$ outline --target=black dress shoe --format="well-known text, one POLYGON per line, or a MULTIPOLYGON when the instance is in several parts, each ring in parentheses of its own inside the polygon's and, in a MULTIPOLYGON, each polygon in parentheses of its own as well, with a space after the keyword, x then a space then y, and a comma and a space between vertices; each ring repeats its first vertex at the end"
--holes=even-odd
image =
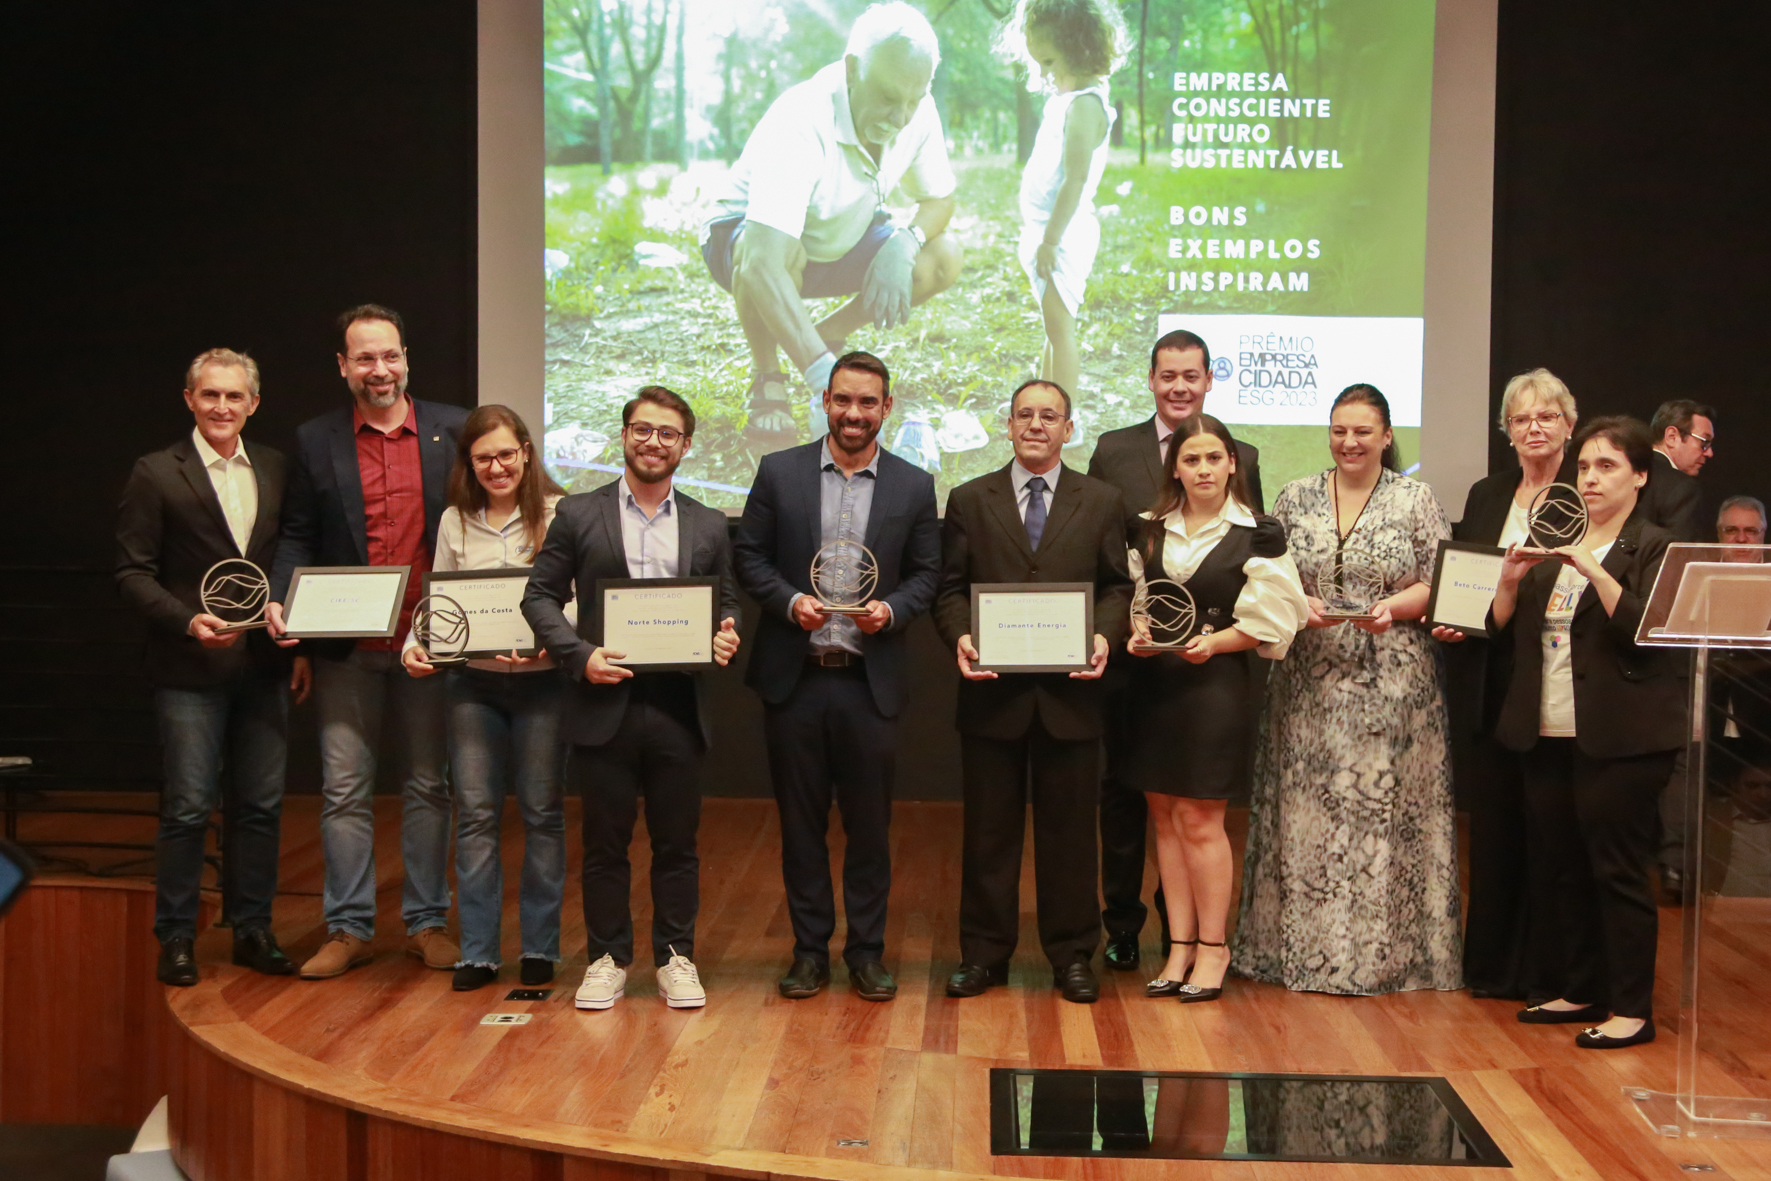
POLYGON ((1622 1037, 1613 1037, 1598 1033, 1595 1028, 1589 1028, 1576 1035, 1575 1044, 1581 1048, 1602 1049, 1617 1049, 1655 1041, 1656 1031, 1651 1018, 1634 1034, 1622 1037))
POLYGON ((1682 870, 1664 866, 1660 870, 1660 905, 1673 907, 1682 906, 1684 899, 1684 880, 1682 870))
POLYGON ((962 964, 957 972, 951 975, 946 986, 947 996, 961 998, 982 995, 989 987, 1006 985, 1008 981, 1008 964, 1001 964, 988 967, 974 964, 962 964))
POLYGON ((548 984, 554 980, 555 968, 551 960, 539 957, 523 956, 520 961, 520 983, 528 987, 535 987, 548 984))
POLYGON ((815 996, 827 985, 829 978, 828 967, 809 959, 796 958, 789 970, 778 982, 778 990, 781 996, 790 999, 805 999, 815 996))
POLYGON ((452 980, 452 990, 465 992, 476 990, 495 981, 498 974, 497 969, 475 964, 467 964, 455 969, 452 980))
POLYGON ((198 982, 199 975, 193 952, 193 938, 176 936, 163 941, 155 975, 161 983, 174 986, 192 986, 198 982))
POLYGON ((263 974, 277 976, 294 974, 298 968, 279 947, 273 934, 266 928, 255 928, 243 931, 236 930, 233 941, 232 962, 263 974))
POLYGON ((1153 998, 1165 998, 1179 996, 1184 982, 1158 978, 1148 981, 1146 987, 1146 996, 1153 998))
POLYGON ((1106 966, 1117 971, 1132 971, 1138 967, 1140 960, 1140 950, 1137 935, 1115 935, 1108 939, 1103 956, 1106 966))
POLYGON ((1520 1023, 1544 1025, 1573 1024, 1590 1024, 1607 1019, 1610 1013, 1602 1006, 1589 1004, 1579 1008, 1570 1010, 1556 1010, 1535 1006, 1518 1011, 1517 1018, 1520 1023))
POLYGON ((1077 961, 1060 971, 1054 970, 1054 986, 1060 990, 1064 999, 1071 1002, 1087 1004, 1097 1002, 1099 995, 1099 983, 1087 962, 1077 961))
POLYGON ((895 980, 879 961, 869 961, 856 965, 851 965, 849 972, 851 984, 855 992, 864 999, 871 1001, 888 1001, 895 998, 897 987, 895 980))

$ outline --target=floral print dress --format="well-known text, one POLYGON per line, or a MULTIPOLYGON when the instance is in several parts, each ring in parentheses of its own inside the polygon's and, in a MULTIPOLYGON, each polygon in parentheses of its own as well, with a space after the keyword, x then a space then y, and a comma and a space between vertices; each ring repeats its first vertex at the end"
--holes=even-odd
MULTIPOLYGON (((1233 944, 1233 972, 1302 990, 1354 995, 1462 987, 1454 804, 1448 763, 1447 722, 1436 645, 1424 623, 1410 621, 1375 637, 1349 624, 1300 632, 1287 658, 1273 665, 1256 756, 1239 925, 1233 944)), ((1369 554, 1383 573, 1385 596, 1431 578, 1438 540, 1451 537, 1445 514, 1426 484, 1386 471, 1341 546, 1369 554)), ((1316 596, 1316 576, 1337 554, 1337 528, 1329 472, 1288 483, 1274 505, 1307 591, 1316 596)))

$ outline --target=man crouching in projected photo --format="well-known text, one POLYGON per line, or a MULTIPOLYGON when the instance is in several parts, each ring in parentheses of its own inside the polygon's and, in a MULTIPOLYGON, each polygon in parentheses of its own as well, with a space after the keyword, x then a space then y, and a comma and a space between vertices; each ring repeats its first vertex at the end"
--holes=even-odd
POLYGON ((961 249, 945 231, 955 208, 955 181, 938 112, 928 89, 940 59, 939 39, 924 15, 900 0, 865 9, 852 28, 843 58, 777 97, 753 129, 717 203, 719 213, 702 228, 702 252, 714 280, 731 293, 753 358, 746 435, 759 445, 784 446, 797 441, 787 376, 778 365, 783 350, 810 390, 812 438, 827 431, 818 404, 848 334, 870 323, 888 329, 908 322, 910 309, 952 286, 962 266, 961 249), (895 224, 882 204, 897 193, 917 207, 908 225, 895 224), (804 299, 853 296, 823 320, 813 321, 804 299))

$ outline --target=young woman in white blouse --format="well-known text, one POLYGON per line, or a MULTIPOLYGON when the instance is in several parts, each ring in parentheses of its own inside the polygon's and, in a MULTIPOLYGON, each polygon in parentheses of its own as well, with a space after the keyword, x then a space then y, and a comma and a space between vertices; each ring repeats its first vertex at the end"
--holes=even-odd
POLYGON ((1250 740, 1250 650, 1273 659, 1281 658, 1309 616, 1308 603, 1279 522, 1251 512, 1244 474, 1237 470, 1235 441, 1222 422, 1201 413, 1183 421, 1170 440, 1167 455, 1168 480, 1154 509, 1143 514, 1146 536, 1129 554, 1140 597, 1159 579, 1185 585, 1196 611, 1195 632, 1180 651, 1156 652, 1146 625, 1136 620, 1128 651, 1149 661, 1134 672, 1132 746, 1127 759, 1130 781, 1145 793, 1156 836, 1157 858, 1173 941, 1163 973, 1146 986, 1149 996, 1178 996, 1184 1003, 1215 1000, 1230 962, 1225 933, 1233 883, 1231 851, 1224 824, 1227 801, 1239 785, 1250 740))
MULTIPOLYGON (((448 677, 449 750, 457 807, 457 863, 462 957, 452 987, 463 992, 495 981, 501 964, 502 868, 500 858, 500 824, 505 798, 514 792, 526 831, 520 896, 521 982, 531 986, 551 982, 558 954, 565 871, 561 721, 566 687, 544 650, 527 659, 514 654, 474 660, 448 677)), ((505 406, 485 404, 470 414, 459 436, 458 455, 450 480, 450 506, 440 520, 433 566, 437 572, 530 566, 541 544, 563 491, 544 470, 521 418, 505 406)), ((438 671, 414 636, 408 636, 401 659, 411 676, 428 676, 438 671)))

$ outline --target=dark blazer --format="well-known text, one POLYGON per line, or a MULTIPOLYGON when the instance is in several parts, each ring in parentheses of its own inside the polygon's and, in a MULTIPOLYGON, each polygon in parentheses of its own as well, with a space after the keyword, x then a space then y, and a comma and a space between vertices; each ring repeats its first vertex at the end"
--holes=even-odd
MULTIPOLYGON (((1029 546, 1008 466, 954 488, 949 497, 942 537, 942 572, 935 607, 935 624, 950 652, 972 629, 970 595, 971 583, 1087 582, 1095 585, 1095 629, 1116 650, 1128 634, 1128 612, 1132 590, 1125 541, 1126 512, 1123 497, 1114 487, 1070 468, 1062 468, 1037 554, 1029 546)), ((1005 674, 994 680, 960 682, 957 721, 961 734, 1008 741, 1025 735, 1037 717, 1055 739, 1084 741, 1102 735, 1100 683, 1069 678, 1067 674, 1005 674)))
MULTIPOLYGON (((598 685, 585 680, 585 664, 593 650, 602 645, 593 605, 598 579, 629 577, 619 512, 621 477, 589 493, 566 496, 560 500, 546 538, 535 559, 522 601, 522 610, 541 644, 573 684, 564 729, 566 742, 594 747, 613 739, 625 714, 634 678, 678 674, 636 672, 636 677, 613 685, 598 685), (563 606, 572 598, 577 587, 579 624, 575 630, 564 615, 563 606)), ((738 619, 740 608, 733 576, 725 515, 684 495, 676 488, 676 511, 680 512, 678 570, 681 577, 719 576, 720 619, 738 619)), ((711 745, 712 721, 705 675, 695 672, 697 714, 703 741, 711 745)))
POLYGON ((1662 453, 1656 452, 1651 458, 1648 481, 1639 494, 1634 515, 1673 534, 1674 541, 1715 543, 1716 537, 1713 524, 1706 527, 1699 480, 1675 467, 1662 453))
MULTIPOLYGON (((1491 545, 1497 545, 1523 476, 1523 468, 1515 465, 1478 480, 1468 491, 1462 517, 1453 527, 1454 540, 1491 545)), ((1574 484, 1576 477, 1574 456, 1566 456, 1556 478, 1560 482, 1574 484)))
POLYGON ((257 513, 245 555, 239 552, 209 477, 189 436, 137 460, 118 505, 116 580, 121 594, 151 625, 143 665, 150 682, 167 688, 201 688, 220 684, 249 666, 282 672, 289 667, 289 655, 271 643, 264 630, 253 630, 227 648, 205 648, 186 632, 192 617, 201 611, 199 589, 204 572, 221 559, 245 557, 268 571, 275 557, 288 463, 281 452, 243 439, 257 485, 257 513))
MULTIPOLYGON (((1109 431, 1099 436, 1086 473, 1117 488, 1125 500, 1128 513, 1133 517, 1155 506, 1163 481, 1162 464, 1158 453, 1156 416, 1142 423, 1109 431)), ((1236 447, 1238 470, 1246 475, 1253 509, 1258 515, 1265 512, 1258 462, 1258 448, 1238 440, 1236 447)))
MULTIPOLYGON (((295 568, 309 566, 351 566, 368 564, 365 506, 357 455, 352 406, 348 404, 302 424, 297 431, 297 451, 287 491, 285 517, 271 577, 270 600, 284 603, 295 568)), ((469 412, 456 406, 413 399, 419 438, 425 516, 424 541, 433 552, 441 514, 447 505, 448 480, 455 459, 458 435, 469 412)), ((355 640, 306 640, 301 650, 336 659, 349 655, 355 640)))
MULTIPOLYGON (((1668 545, 1675 539, 1667 531, 1631 516, 1601 566, 1624 587, 1616 608, 1608 617, 1596 591, 1589 585, 1576 605, 1570 634, 1577 740, 1580 750, 1594 758, 1620 758, 1676 749, 1684 744, 1686 731, 1688 655, 1681 649, 1637 646, 1633 639, 1668 545)), ((1533 749, 1539 737, 1542 672, 1541 624, 1561 563, 1545 561, 1528 572, 1520 582, 1515 610, 1506 628, 1495 629, 1490 614, 1491 653, 1508 660, 1510 671, 1496 729, 1497 741, 1518 753, 1533 749)))
MULTIPOLYGON (((811 635, 789 617, 789 605, 797 594, 811 594, 810 565, 822 542, 821 475, 827 445, 820 440, 763 456, 734 541, 734 563, 739 582, 762 608, 745 680, 770 705, 786 702, 805 666, 811 635)), ((874 596, 891 606, 892 624, 877 633, 861 637, 865 671, 876 706, 885 717, 897 717, 909 697, 906 630, 933 603, 940 567, 940 525, 932 476, 882 448, 864 542, 878 562, 879 582, 874 596)))

